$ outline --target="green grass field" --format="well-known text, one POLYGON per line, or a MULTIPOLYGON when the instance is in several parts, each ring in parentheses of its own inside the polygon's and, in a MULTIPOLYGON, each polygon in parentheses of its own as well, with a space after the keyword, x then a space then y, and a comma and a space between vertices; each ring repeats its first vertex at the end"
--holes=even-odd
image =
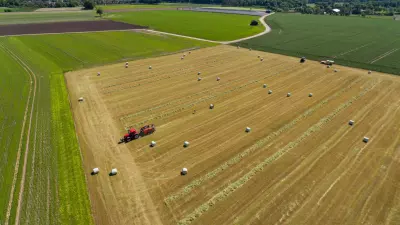
POLYGON ((110 10, 129 9, 139 9, 158 8, 168 8, 187 7, 196 7, 211 6, 213 5, 203 4, 198 4, 178 3, 161 3, 159 4, 155 4, 151 5, 145 4, 119 4, 103 5, 99 5, 96 7, 100 7, 104 9, 105 10, 110 10))
POLYGON ((147 26, 153 29, 160 31, 189 36, 211 40, 220 41, 226 41, 233 40, 253 35, 261 32, 265 29, 261 24, 257 26, 253 27, 249 25, 252 19, 258 19, 258 17, 254 16, 227 14, 185 11, 172 10, 170 11, 152 11, 128 12, 110 13, 107 18, 117 21, 147 26))
POLYGON ((39 12, 21 13, 0 13, 0 25, 7 24, 17 24, 38 23, 53 22, 70 21, 74 21, 93 20, 97 19, 96 15, 94 11, 81 11, 77 12, 39 12))
POLYGON ((0 13, 4 12, 4 10, 8 9, 12 11, 13 12, 31 12, 35 10, 37 8, 12 8, 4 7, 0 7, 0 13))
POLYGON ((308 58, 317 60, 332 59, 339 64, 396 74, 400 74, 400 66, 399 62, 400 56, 400 24, 396 21, 381 19, 374 19, 351 17, 309 15, 293 14, 276 14, 267 18, 266 22, 272 27, 272 32, 257 38, 245 41, 241 43, 242 46, 270 52, 295 56, 305 56, 308 58))
POLYGON ((93 224, 84 173, 88 173, 82 169, 81 155, 74 128, 74 123, 69 107, 69 101, 63 75, 66 71, 124 60, 130 60, 166 54, 191 48, 213 46, 213 44, 175 37, 151 35, 132 32, 101 32, 99 33, 70 34, 5 37, 0 37, 0 76, 2 80, 0 84, 0 149, 1 169, 0 186, 2 191, 0 195, 0 224, 6 224, 6 213, 10 195, 18 146, 20 138, 25 107, 29 104, 27 122, 23 133, 20 163, 18 169, 18 174, 13 199, 9 224, 15 223, 20 190, 23 186, 21 210, 19 219, 20 224, 93 224), (37 82, 37 89, 35 98, 31 97, 28 102, 30 80, 29 75, 12 55, 18 57, 32 70, 37 82), (31 123, 25 180, 22 175, 27 139, 29 119, 31 123), (33 100, 34 106, 31 112, 31 106, 33 100))

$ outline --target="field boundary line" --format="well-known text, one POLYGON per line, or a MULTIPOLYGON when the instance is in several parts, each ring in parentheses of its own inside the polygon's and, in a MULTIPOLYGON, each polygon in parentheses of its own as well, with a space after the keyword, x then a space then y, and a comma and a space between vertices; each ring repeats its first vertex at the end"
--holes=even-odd
POLYGON ((273 133, 262 139, 261 139, 251 146, 244 151, 240 153, 228 160, 217 168, 200 178, 193 181, 189 184, 173 194, 164 199, 165 204, 169 205, 168 204, 181 198, 186 195, 195 188, 202 185, 201 184, 205 181, 209 180, 218 175, 222 171, 228 169, 232 165, 236 164, 243 158, 256 151, 265 144, 282 133, 286 131, 296 125, 300 121, 304 118, 310 115, 324 105, 333 99, 339 96, 349 88, 360 81, 360 79, 357 79, 351 83, 351 84, 335 94, 323 100, 319 103, 313 107, 307 110, 299 116, 273 133))
MULTIPOLYGON (((31 105, 31 109, 29 121, 29 126, 27 134, 26 151, 29 150, 29 140, 34 106, 36 94, 36 78, 31 69, 17 56, 10 50, 2 44, 0 44, 1 48, 8 52, 10 55, 17 63, 21 65, 28 74, 30 79, 30 90, 29 94, 23 122, 23 126, 21 132, 21 136, 17 153, 17 158, 16 160, 14 172, 9 201, 7 209, 5 225, 8 225, 10 217, 15 188, 19 171, 19 167, 21 154, 22 142, 24 136, 25 126, 30 103, 31 105), (33 90, 33 96, 31 95, 33 90)), ((25 152, 25 156, 23 168, 25 171, 26 167, 26 162, 27 152, 25 152)), ((18 202, 17 214, 19 217, 20 205, 18 202)), ((19 223, 19 219, 20 218, 16 217, 15 225, 19 223)), ((21 179, 21 183, 24 178, 24 175, 21 179)))
POLYGON ((370 64, 376 63, 375 62, 380 60, 384 58, 397 51, 399 49, 397 48, 393 49, 389 50, 391 51, 386 52, 370 61, 370 64))
POLYGON ((368 43, 364 45, 351 49, 345 52, 339 53, 339 54, 332 57, 332 58, 336 58, 347 54, 352 52, 357 51, 360 49, 372 44, 376 42, 371 42, 369 43, 368 43))
MULTIPOLYGON (((271 14, 267 14, 259 18, 259 20, 261 23, 265 28, 266 29, 262 32, 255 35, 230 41, 217 41, 199 38, 183 35, 176 34, 172 33, 159 31, 147 29, 141 29, 147 32, 153 33, 162 34, 179 37, 191 39, 195 40, 208 42, 220 44, 231 44, 246 40, 247 40, 261 36, 270 32, 271 30, 271 28, 266 24, 267 23, 263 20, 267 17, 274 14, 275 13, 269 13, 271 14)), ((139 28, 138 31, 140 31, 139 28)))
POLYGON ((334 118, 341 112, 345 109, 349 107, 354 102, 374 88, 377 84, 376 82, 373 86, 366 89, 361 92, 344 103, 343 103, 332 112, 320 120, 308 129, 300 136, 294 141, 289 143, 269 157, 265 159, 260 163, 254 167, 247 173, 243 176, 216 194, 210 199, 198 207, 191 213, 179 221, 178 224, 183 225, 189 224, 206 212, 218 202, 223 201, 227 197, 243 186, 248 181, 253 178, 256 174, 264 169, 264 167, 279 159, 296 147, 302 142, 314 133, 320 131, 322 127, 328 123, 334 118))

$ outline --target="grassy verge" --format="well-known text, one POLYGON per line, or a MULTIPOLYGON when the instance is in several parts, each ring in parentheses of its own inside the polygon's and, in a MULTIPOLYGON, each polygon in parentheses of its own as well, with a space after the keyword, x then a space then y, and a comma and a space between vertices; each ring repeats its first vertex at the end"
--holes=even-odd
POLYGON ((50 76, 51 96, 52 96, 51 101, 52 121, 53 119, 52 128, 54 132, 61 131, 63 138, 57 138, 53 139, 53 146, 58 149, 58 160, 59 192, 60 202, 74 202, 74 205, 79 206, 75 209, 68 204, 60 204, 60 224, 93 224, 92 218, 90 217, 91 213, 84 172, 83 170, 80 150, 75 132, 73 120, 69 105, 68 96, 63 74, 53 74, 50 76), (70 176, 71 172, 75 176, 70 176))
POLYGON ((226 41, 233 40, 254 35, 263 31, 264 27, 260 24, 257 26, 249 26, 251 20, 258 20, 257 16, 225 14, 201 12, 170 10, 172 11, 152 11, 128 12, 110 13, 107 17, 112 20, 141 25, 148 26, 153 29, 160 31, 206 39, 220 41, 226 41))
POLYGON ((400 74, 400 65, 397 63, 400 56, 400 40, 397 38, 399 25, 396 21, 381 19, 371 19, 352 17, 326 16, 293 14, 277 14, 266 18, 266 22, 271 26, 272 31, 266 35, 242 42, 242 46, 264 51, 293 56, 305 56, 310 59, 316 60, 333 59, 337 63, 342 65, 395 74, 400 74))

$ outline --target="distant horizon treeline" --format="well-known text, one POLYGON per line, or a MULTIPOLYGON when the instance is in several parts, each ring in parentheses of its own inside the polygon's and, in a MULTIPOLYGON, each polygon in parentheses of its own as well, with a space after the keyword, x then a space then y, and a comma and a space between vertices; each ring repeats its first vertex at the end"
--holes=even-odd
MULTIPOLYGON (((168 3, 182 3, 205 4, 212 4, 226 6, 259 7, 278 12, 298 12, 306 14, 332 14, 335 8, 340 9, 339 15, 349 15, 353 14, 362 15, 386 15, 391 16, 397 13, 400 13, 400 0, 375 0, 371 1, 357 0, 187 0, 183 1, 175 0, 169 0, 168 3)), ((23 7, 32 8, 47 8, 74 7, 83 6, 84 1, 92 1, 95 5, 114 4, 158 4, 165 1, 157 0, 82 0, 0 0, 0 7, 19 8, 23 7)))

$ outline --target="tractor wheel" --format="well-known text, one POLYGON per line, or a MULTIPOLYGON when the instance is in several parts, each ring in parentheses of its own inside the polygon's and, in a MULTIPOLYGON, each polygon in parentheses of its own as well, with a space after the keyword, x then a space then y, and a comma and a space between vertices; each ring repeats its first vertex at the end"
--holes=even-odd
POLYGON ((136 139, 138 139, 140 137, 139 134, 137 134, 133 137, 136 139))

